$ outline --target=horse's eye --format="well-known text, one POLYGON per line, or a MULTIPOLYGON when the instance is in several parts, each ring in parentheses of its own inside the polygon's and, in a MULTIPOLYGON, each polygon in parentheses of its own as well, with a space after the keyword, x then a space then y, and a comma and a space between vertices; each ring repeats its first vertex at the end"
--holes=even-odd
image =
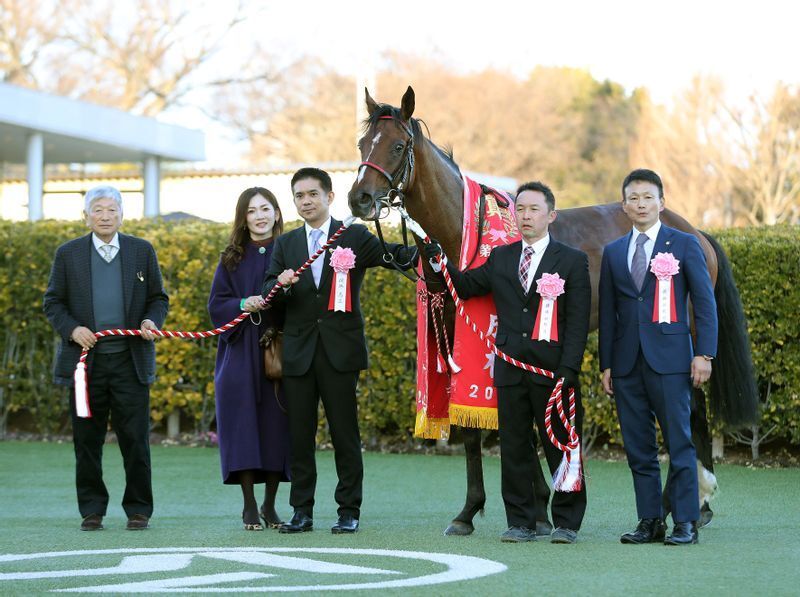
POLYGON ((400 142, 398 142, 394 147, 394 151, 399 152, 403 150, 404 146, 404 144, 400 142))

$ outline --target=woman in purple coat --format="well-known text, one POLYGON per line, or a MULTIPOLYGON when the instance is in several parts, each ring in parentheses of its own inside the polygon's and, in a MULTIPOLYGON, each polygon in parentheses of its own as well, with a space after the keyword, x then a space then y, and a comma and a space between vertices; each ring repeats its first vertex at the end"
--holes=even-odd
POLYGON ((262 310, 260 293, 265 273, 269 266, 274 238, 281 234, 283 223, 277 200, 269 190, 259 187, 246 189, 239 197, 229 243, 223 252, 213 280, 208 308, 214 326, 219 326, 232 320, 243 311, 252 312, 251 318, 219 336, 215 373, 216 415, 223 483, 241 485, 244 502, 242 517, 245 530, 263 530, 259 515, 268 527, 274 528, 282 523, 275 510, 275 498, 280 481, 289 481, 288 421, 284 396, 280 386, 266 378, 259 340, 268 326, 282 327, 282 316, 272 308, 262 310), (265 498, 259 509, 255 498, 254 484, 265 483, 265 498))

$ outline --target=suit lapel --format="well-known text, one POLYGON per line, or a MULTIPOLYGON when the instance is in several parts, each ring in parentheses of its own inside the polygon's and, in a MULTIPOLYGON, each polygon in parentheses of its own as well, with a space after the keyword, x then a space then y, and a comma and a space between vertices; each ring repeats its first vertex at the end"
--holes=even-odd
POLYGON ((554 273, 559 257, 561 244, 551 238, 550 242, 548 243, 530 286, 528 293, 528 295, 535 291, 536 284, 535 281, 541 278, 543 273, 554 273))
POLYGON ((519 269, 522 252, 522 241, 517 241, 511 245, 511 249, 510 253, 512 258, 508 259, 509 275, 510 279, 513 280, 512 286, 514 287, 519 298, 524 301, 526 296, 525 291, 522 286, 519 279, 519 269))
MULTIPOLYGON (((670 252, 672 237, 672 229, 666 226, 662 223, 657 236, 650 259, 652 260, 658 253, 666 252, 670 252)), ((645 278, 642 290, 642 294, 648 289, 655 279, 655 275, 651 272, 649 266, 645 273, 645 278)))
MULTIPOLYGON (((323 255, 324 260, 323 262, 323 266, 320 278, 320 288, 324 287, 330 280, 332 273, 332 269, 329 264, 330 258, 330 250, 326 250, 323 255)), ((332 217, 328 232, 328 238, 341 227, 342 223, 332 217)), ((341 241, 336 245, 341 247, 341 241)), ((322 243, 328 240, 327 239, 323 239, 322 243)))
POLYGON ((625 279, 634 295, 639 295, 639 290, 633 280, 628 263, 628 252, 634 229, 632 228, 630 232, 620 240, 617 253, 617 260, 625 274, 625 279))
POLYGON ((92 290, 91 259, 91 251, 95 250, 92 239, 91 232, 85 239, 85 241, 73 255, 75 270, 83 279, 79 281, 77 290, 82 296, 82 304, 88 305, 88 312, 84 314, 86 321, 91 322, 90 328, 94 329, 95 324, 94 319, 92 290))
POLYGON ((126 319, 129 313, 133 295, 133 287, 135 276, 136 257, 134 244, 128 236, 120 233, 119 236, 120 247, 119 256, 121 260, 123 295, 126 319))

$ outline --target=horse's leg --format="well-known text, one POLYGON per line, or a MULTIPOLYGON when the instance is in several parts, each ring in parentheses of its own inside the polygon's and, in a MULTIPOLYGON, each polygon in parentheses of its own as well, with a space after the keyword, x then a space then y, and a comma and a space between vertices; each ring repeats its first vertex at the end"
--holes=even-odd
MULTIPOLYGON (((712 444, 707 417, 706 398, 702 389, 695 388, 692 393, 690 417, 692 440, 695 446, 697 458, 697 468, 700 504, 700 519, 697 523, 699 527, 707 526, 711 521, 713 513, 708 503, 718 487, 713 471, 712 444)), ((671 468, 662 494, 665 518, 671 511, 671 506, 669 498, 669 491, 672 480, 671 468)))
POLYGON ((477 512, 483 513, 486 498, 485 493, 481 455, 481 429, 461 428, 465 451, 467 475, 467 492, 465 505, 462 510, 453 520, 443 533, 447 535, 469 535, 475 530, 472 521, 477 512))
POLYGON ((714 513, 710 508, 709 503, 717 489, 717 482, 714 472, 712 452, 712 440, 707 418, 706 399, 703 389, 695 389, 693 395, 693 406, 691 413, 692 438, 696 448, 699 495, 701 509, 698 527, 704 527, 710 523, 714 513))

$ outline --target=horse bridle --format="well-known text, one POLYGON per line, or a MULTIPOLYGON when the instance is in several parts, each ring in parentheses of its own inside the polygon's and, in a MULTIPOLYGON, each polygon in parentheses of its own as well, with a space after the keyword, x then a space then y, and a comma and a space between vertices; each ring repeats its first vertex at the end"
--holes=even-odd
MULTIPOLYGON (((385 195, 375 198, 374 202, 376 231, 384 250, 383 260, 394 267, 409 279, 416 282, 419 277, 415 278, 408 275, 405 270, 409 269, 412 265, 412 261, 399 265, 390 251, 384 239, 379 221, 379 215, 384 208, 390 209, 405 206, 405 193, 412 178, 414 169, 414 137, 413 132, 409 125, 394 116, 387 115, 377 118, 381 120, 392 120, 401 127, 408 137, 401 164, 394 173, 390 173, 380 165, 370 161, 362 161, 359 170, 364 167, 372 168, 382 175, 388 182, 390 187, 385 195)), ((407 229, 405 220, 402 220, 402 231, 404 246, 409 247, 407 229)))

